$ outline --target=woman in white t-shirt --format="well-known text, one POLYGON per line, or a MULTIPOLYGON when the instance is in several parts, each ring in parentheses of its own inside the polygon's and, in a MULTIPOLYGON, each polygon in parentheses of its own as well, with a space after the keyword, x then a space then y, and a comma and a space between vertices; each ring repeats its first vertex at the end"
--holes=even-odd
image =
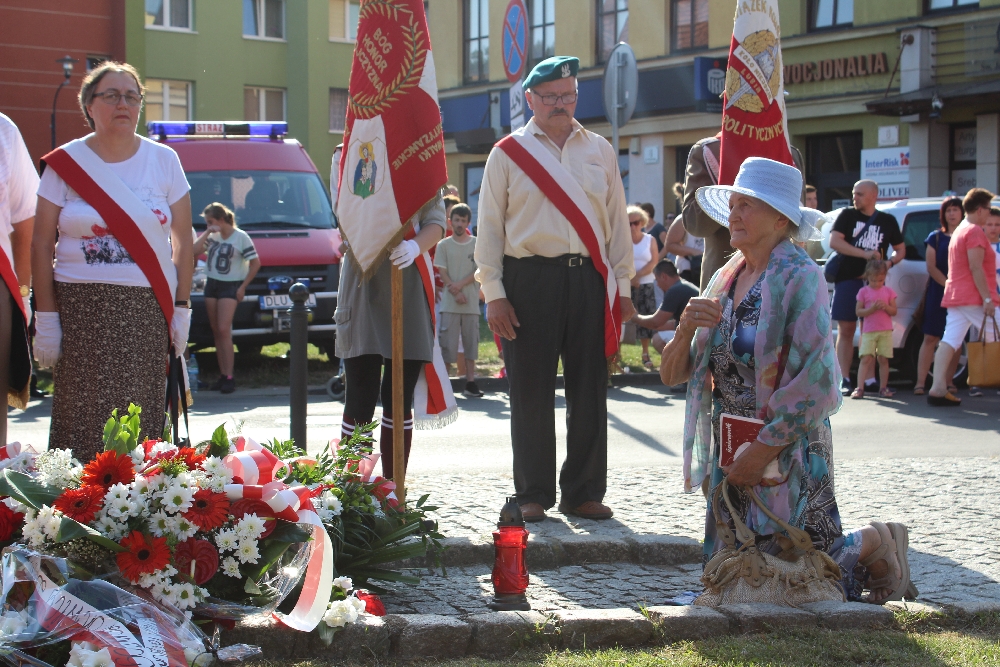
POLYGON ((186 347, 190 314, 189 296, 193 269, 190 189, 175 151, 135 134, 144 92, 137 70, 127 64, 106 62, 86 75, 77 99, 94 133, 71 144, 78 153, 104 161, 112 178, 116 177, 156 215, 162 234, 144 234, 155 252, 168 252, 177 275, 173 319, 169 323, 145 273, 109 230, 104 218, 50 167, 42 173, 32 245, 32 263, 37 310, 34 353, 41 366, 54 366, 54 389, 49 448, 72 448, 78 460, 85 463, 102 450, 103 425, 114 408, 125 413, 130 402, 142 406, 141 437, 157 438, 163 433, 168 345, 172 344, 179 355, 186 347))
POLYGON ((254 244, 248 234, 237 227, 233 212, 223 204, 216 202, 207 206, 202 213, 208 228, 195 242, 193 252, 196 257, 207 251, 207 277, 204 293, 206 309, 213 334, 220 371, 220 378, 209 389, 218 390, 225 394, 235 392, 235 382, 233 374, 234 354, 232 335, 232 322, 238 304, 243 301, 247 287, 253 280, 261 266, 254 244))
MULTIPOLYGON (((657 305, 655 299, 653 270, 659 258, 658 248, 655 238, 643 231, 648 219, 648 214, 639 206, 629 206, 627 209, 633 246, 633 254, 635 274, 631 282, 631 298, 636 311, 642 315, 650 315, 656 313, 657 305)), ((647 370, 653 370, 654 366, 649 356, 649 344, 654 332, 642 326, 636 328, 636 336, 639 340, 642 348, 642 361, 647 370)))

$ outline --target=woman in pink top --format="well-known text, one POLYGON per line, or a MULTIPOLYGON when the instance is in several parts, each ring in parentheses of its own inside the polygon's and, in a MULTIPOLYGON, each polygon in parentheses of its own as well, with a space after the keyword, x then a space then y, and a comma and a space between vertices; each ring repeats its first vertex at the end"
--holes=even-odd
POLYGON ((949 272, 941 305, 948 309, 945 331, 935 356, 933 384, 927 396, 929 404, 935 406, 958 406, 962 401, 947 390, 947 371, 949 360, 962 343, 970 327, 981 326, 987 317, 996 320, 995 296, 997 292, 996 257, 983 228, 989 217, 994 194, 982 188, 974 188, 967 193, 962 203, 967 217, 956 230, 949 245, 949 272))
POLYGON ((859 355, 861 359, 858 375, 858 386, 851 395, 854 400, 864 398, 866 380, 874 375, 875 361, 877 357, 880 370, 880 396, 884 398, 892 397, 895 393, 887 385, 889 373, 889 360, 893 355, 892 331, 893 327, 892 317, 897 314, 896 292, 885 284, 888 269, 887 262, 877 258, 868 260, 864 276, 868 284, 860 289, 857 296, 856 314, 863 322, 859 355))

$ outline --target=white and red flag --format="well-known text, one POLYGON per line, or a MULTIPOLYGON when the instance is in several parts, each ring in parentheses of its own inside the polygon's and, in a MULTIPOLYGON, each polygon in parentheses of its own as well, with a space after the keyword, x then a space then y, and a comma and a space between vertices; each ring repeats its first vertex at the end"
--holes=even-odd
MULTIPOLYGON (((349 81, 348 104, 342 153, 339 168, 337 211, 341 230, 366 280, 399 242, 416 234, 409 220, 436 197, 448 178, 434 64, 423 0, 361 0, 354 60, 349 81)), ((415 392, 415 420, 417 428, 444 426, 456 417, 457 407, 437 342, 433 264, 426 253, 415 262, 424 285, 435 333, 434 362, 426 364, 415 392)))
POLYGON ((435 198, 447 179, 443 132, 432 53, 422 0, 361 0, 356 45, 350 78, 344 147, 341 159, 337 211, 342 230, 363 273, 368 277, 391 250, 404 238, 406 222, 426 204, 435 198))
POLYGON ((749 157, 764 157, 794 166, 788 134, 784 100, 784 89, 778 6, 778 0, 756 0, 752 3, 738 3, 736 12, 727 72, 723 108, 719 184, 732 185, 743 161, 749 157))

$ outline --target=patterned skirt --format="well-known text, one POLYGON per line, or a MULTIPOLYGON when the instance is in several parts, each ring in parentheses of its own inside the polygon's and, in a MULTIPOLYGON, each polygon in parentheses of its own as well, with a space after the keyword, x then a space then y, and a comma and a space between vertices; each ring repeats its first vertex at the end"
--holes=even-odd
POLYGON ((55 294, 63 332, 61 356, 54 369, 54 386, 49 448, 73 449, 76 459, 85 464, 103 450, 103 428, 113 409, 118 408, 119 415, 126 414, 130 402, 142 407, 140 438, 156 438, 162 436, 166 390, 166 374, 169 333, 163 314, 151 288, 92 283, 69 283, 55 282, 55 294))
MULTIPOLYGON (((637 312, 641 315, 651 315, 655 313, 657 308, 655 296, 654 284, 650 283, 631 287, 631 298, 635 307, 637 312)), ((636 337, 639 339, 651 339, 655 331, 644 327, 636 326, 636 337)))

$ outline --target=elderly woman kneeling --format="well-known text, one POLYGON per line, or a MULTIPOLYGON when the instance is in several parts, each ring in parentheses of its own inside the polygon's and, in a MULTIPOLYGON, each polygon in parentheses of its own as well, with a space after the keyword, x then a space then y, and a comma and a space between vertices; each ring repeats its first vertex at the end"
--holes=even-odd
MULTIPOLYGON (((710 479, 711 496, 726 477, 734 510, 757 536, 757 549, 776 556, 791 544, 780 527, 753 503, 747 489, 752 487, 772 514, 809 533, 815 547, 829 554, 840 567, 846 598, 877 603, 901 599, 909 586, 906 526, 877 523, 844 535, 834 492, 830 416, 840 408, 840 376, 832 340, 827 287, 821 270, 795 242, 811 240, 819 236, 814 224, 822 214, 799 205, 802 177, 796 168, 760 157, 745 160, 733 186, 702 187, 697 192, 698 203, 706 214, 730 229, 735 255, 714 277, 701 298, 692 298, 684 311, 673 339, 663 351, 660 376, 667 386, 688 382, 684 443, 685 488, 688 492, 710 479), (758 436, 730 466, 719 468, 720 417, 723 413, 764 421, 758 436)), ((703 558, 706 563, 723 545, 717 535, 716 518, 709 502, 703 558)), ((723 521, 735 525, 724 504, 720 504, 723 521)))

